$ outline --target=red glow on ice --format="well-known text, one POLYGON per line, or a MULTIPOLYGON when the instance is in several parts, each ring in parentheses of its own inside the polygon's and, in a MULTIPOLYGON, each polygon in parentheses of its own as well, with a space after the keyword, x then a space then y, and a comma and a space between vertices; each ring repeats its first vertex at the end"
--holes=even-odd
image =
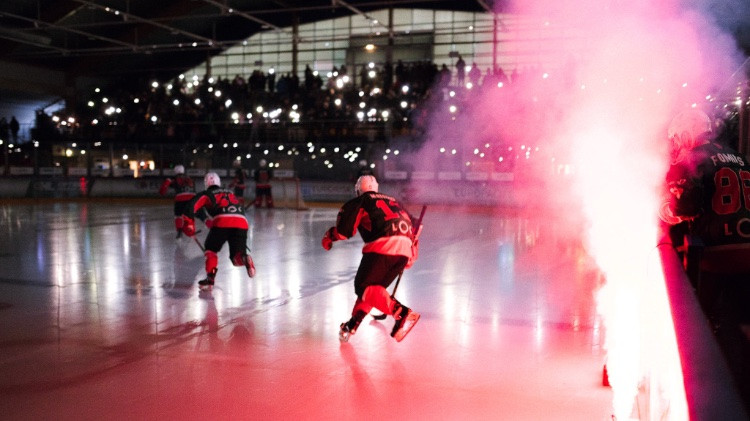
MULTIPOLYGON (((490 139, 498 155, 490 157, 499 172, 512 168, 516 201, 532 212, 543 206, 562 221, 585 221, 577 233, 607 281, 598 294, 599 311, 604 323, 614 410, 617 419, 629 419, 638 390, 648 390, 648 419, 684 420, 686 407, 677 350, 661 270, 653 270, 657 238, 657 212, 662 183, 669 164, 666 147, 666 125, 677 112, 691 106, 706 105, 707 96, 723 85, 740 63, 733 41, 697 11, 680 10, 678 2, 606 2, 579 0, 555 2, 523 0, 513 9, 543 42, 539 42, 538 64, 520 69, 523 76, 500 89, 472 90, 472 97, 451 113, 438 100, 427 135, 429 139, 419 158, 430 169, 455 169, 455 150, 474 150, 490 139), (540 146, 532 151, 522 145, 540 146)), ((446 97, 463 96, 452 91, 446 97)), ((514 34, 515 39, 524 39, 522 34, 514 34)))
POLYGON ((587 223, 583 242, 606 278, 606 283, 598 294, 598 308, 605 324, 609 379, 613 389, 613 411, 618 419, 630 419, 634 404, 649 403, 639 408, 641 419, 686 420, 687 409, 671 315, 655 248, 657 236, 655 212, 660 194, 660 183, 667 169, 664 127, 676 110, 695 102, 721 81, 711 77, 730 74, 732 70, 719 67, 730 62, 731 50, 721 48, 721 36, 710 52, 706 51, 708 27, 697 29, 702 21, 697 14, 680 15, 673 10, 619 6, 620 10, 582 7, 582 2, 567 2, 572 8, 554 10, 558 26, 576 28, 583 44, 572 48, 569 38, 559 44, 560 49, 579 48, 586 52, 575 60, 575 81, 568 88, 561 84, 552 87, 545 81, 529 88, 529 96, 543 91, 552 97, 544 100, 554 106, 548 112, 556 117, 552 126, 548 126, 553 150, 566 151, 571 169, 574 197, 587 223), (581 16, 580 10, 597 10, 592 16, 581 16))
POLYGON ((701 102, 735 70, 733 43, 698 12, 679 10, 677 3, 618 2, 604 6, 599 2, 574 0, 554 3, 522 1, 515 10, 546 28, 552 28, 568 36, 557 39, 551 31, 541 54, 542 68, 506 89, 492 89, 475 105, 474 118, 452 120, 453 126, 431 127, 432 138, 443 141, 454 133, 458 139, 484 138, 491 132, 502 138, 498 146, 541 144, 544 154, 516 155, 516 186, 525 193, 523 201, 544 198, 561 219, 578 220, 580 215, 586 220, 582 241, 607 280, 598 294, 598 307, 605 326, 610 382, 614 391, 613 408, 618 419, 629 419, 640 390, 639 402, 648 401, 646 419, 686 420, 686 404, 672 321, 656 250, 658 207, 661 183, 668 166, 664 127, 676 111, 701 102))

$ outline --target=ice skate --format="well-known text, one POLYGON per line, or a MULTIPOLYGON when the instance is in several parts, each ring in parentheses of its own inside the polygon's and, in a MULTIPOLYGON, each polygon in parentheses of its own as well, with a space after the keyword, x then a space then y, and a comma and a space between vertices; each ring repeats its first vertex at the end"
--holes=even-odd
POLYGON ((211 291, 213 287, 214 283, 214 279, 208 277, 198 282, 199 286, 199 289, 203 291, 211 291))
POLYGON ((246 257, 245 264, 247 271, 249 277, 252 278, 256 275, 256 271, 252 257, 248 254, 246 257))
POLYGON ((349 328, 348 323, 349 322, 347 322, 340 324, 339 339, 342 342, 348 342, 349 339, 351 335, 353 335, 356 331, 356 329, 353 330, 349 328))
POLYGON ((420 314, 411 310, 405 306, 401 306, 400 310, 394 315, 396 319, 391 335, 398 342, 402 341, 414 326, 420 318, 420 314))
POLYGON ((203 279, 198 282, 199 286, 200 291, 211 291, 215 282, 215 276, 217 272, 216 268, 214 270, 208 273, 205 279, 203 279))
POLYGON ((340 341, 344 342, 348 342, 349 338, 356 333, 356 331, 361 322, 367 314, 362 311, 358 311, 350 320, 340 325, 339 337, 340 341))

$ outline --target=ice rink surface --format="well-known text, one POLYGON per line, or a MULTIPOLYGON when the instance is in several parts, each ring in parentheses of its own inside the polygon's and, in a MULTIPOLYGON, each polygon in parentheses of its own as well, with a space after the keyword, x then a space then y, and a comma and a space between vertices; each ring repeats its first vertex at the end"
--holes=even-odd
MULTIPOLYGON (((376 321, 368 317, 348 343, 338 341, 338 325, 348 319, 355 299, 352 281, 362 253, 359 235, 326 251, 319 245, 324 231, 335 222, 337 208, 313 207, 307 210, 251 209, 246 213, 251 224, 248 242, 257 267, 257 277, 249 279, 243 268, 231 267, 226 246, 220 254, 217 284, 211 293, 198 292, 197 281, 205 275, 202 251, 190 238, 175 239, 171 202, 104 201, 100 202, 21 202, 0 204, 0 417, 4 420, 356 420, 611 420, 611 390, 601 386, 604 332, 596 317, 594 296, 599 281, 585 255, 567 233, 571 228, 539 216, 521 217, 510 212, 430 207, 425 216, 419 259, 404 275, 396 297, 423 316, 401 344, 389 337, 394 320, 376 321)), ((419 206, 408 208, 417 215, 419 206)))

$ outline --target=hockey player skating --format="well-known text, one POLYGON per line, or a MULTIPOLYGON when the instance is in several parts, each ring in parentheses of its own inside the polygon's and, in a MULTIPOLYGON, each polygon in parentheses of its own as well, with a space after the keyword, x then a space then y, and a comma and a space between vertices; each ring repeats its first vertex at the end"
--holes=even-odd
POLYGON ((271 186, 272 171, 267 168, 267 164, 265 160, 259 160, 260 167, 254 172, 254 179, 256 183, 256 192, 254 204, 256 208, 262 207, 264 201, 269 209, 274 207, 271 186))
POLYGON ((244 170, 238 165, 235 170, 234 176, 227 187, 232 188, 235 195, 241 202, 245 208, 244 194, 246 186, 246 181, 247 177, 244 170))
POLYGON ((183 165, 176 165, 174 168, 174 178, 166 178, 159 189, 159 193, 162 197, 166 195, 170 187, 174 189, 175 193, 173 210, 174 214, 174 223, 178 239, 181 235, 183 226, 183 217, 190 201, 195 197, 195 188, 194 181, 189 176, 185 175, 185 170, 183 165))
POLYGON ((363 175, 357 181, 355 187, 356 197, 343 205, 337 216, 336 225, 327 230, 322 240, 322 245, 326 250, 330 250, 334 241, 348 239, 355 235, 358 229, 365 243, 362 258, 354 280, 355 293, 357 297, 350 320, 340 325, 339 340, 346 342, 356 331, 362 321, 373 307, 386 314, 392 315, 396 321, 390 335, 400 342, 409 332, 420 318, 420 314, 415 312, 392 297, 386 289, 401 272, 412 265, 417 255, 416 245, 410 216, 393 197, 379 193, 376 178, 370 175, 363 175))
POLYGON ((190 204, 184 217, 183 230, 185 234, 192 237, 195 233, 195 216, 201 209, 205 209, 210 217, 206 222, 206 226, 210 229, 204 243, 204 247, 206 278, 199 282, 199 287, 204 290, 209 290, 214 286, 218 263, 218 254, 224 243, 229 243, 229 258, 234 266, 245 266, 249 277, 255 277, 255 267, 246 245, 247 238, 248 224, 241 201, 229 190, 221 188, 220 179, 216 173, 210 172, 204 176, 205 191, 198 193, 190 204))

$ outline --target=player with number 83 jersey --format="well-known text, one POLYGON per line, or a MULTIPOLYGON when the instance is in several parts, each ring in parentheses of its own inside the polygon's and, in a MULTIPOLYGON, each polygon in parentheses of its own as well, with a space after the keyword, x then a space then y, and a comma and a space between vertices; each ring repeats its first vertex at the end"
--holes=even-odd
POLYGON ((695 148, 685 164, 674 166, 668 174, 668 182, 670 189, 676 195, 673 206, 674 214, 692 221, 692 232, 700 236, 706 245, 717 245, 741 243, 750 241, 750 171, 744 158, 735 152, 715 143, 708 143, 695 148))
POLYGON ((667 174, 666 180, 670 195, 668 202, 664 203, 660 212, 662 219, 671 224, 689 220, 691 233, 700 237, 706 246, 726 245, 750 242, 750 170, 747 159, 742 155, 728 147, 713 141, 712 125, 708 116, 701 112, 693 110, 676 116, 670 126, 669 135, 672 143, 673 164, 667 174))

